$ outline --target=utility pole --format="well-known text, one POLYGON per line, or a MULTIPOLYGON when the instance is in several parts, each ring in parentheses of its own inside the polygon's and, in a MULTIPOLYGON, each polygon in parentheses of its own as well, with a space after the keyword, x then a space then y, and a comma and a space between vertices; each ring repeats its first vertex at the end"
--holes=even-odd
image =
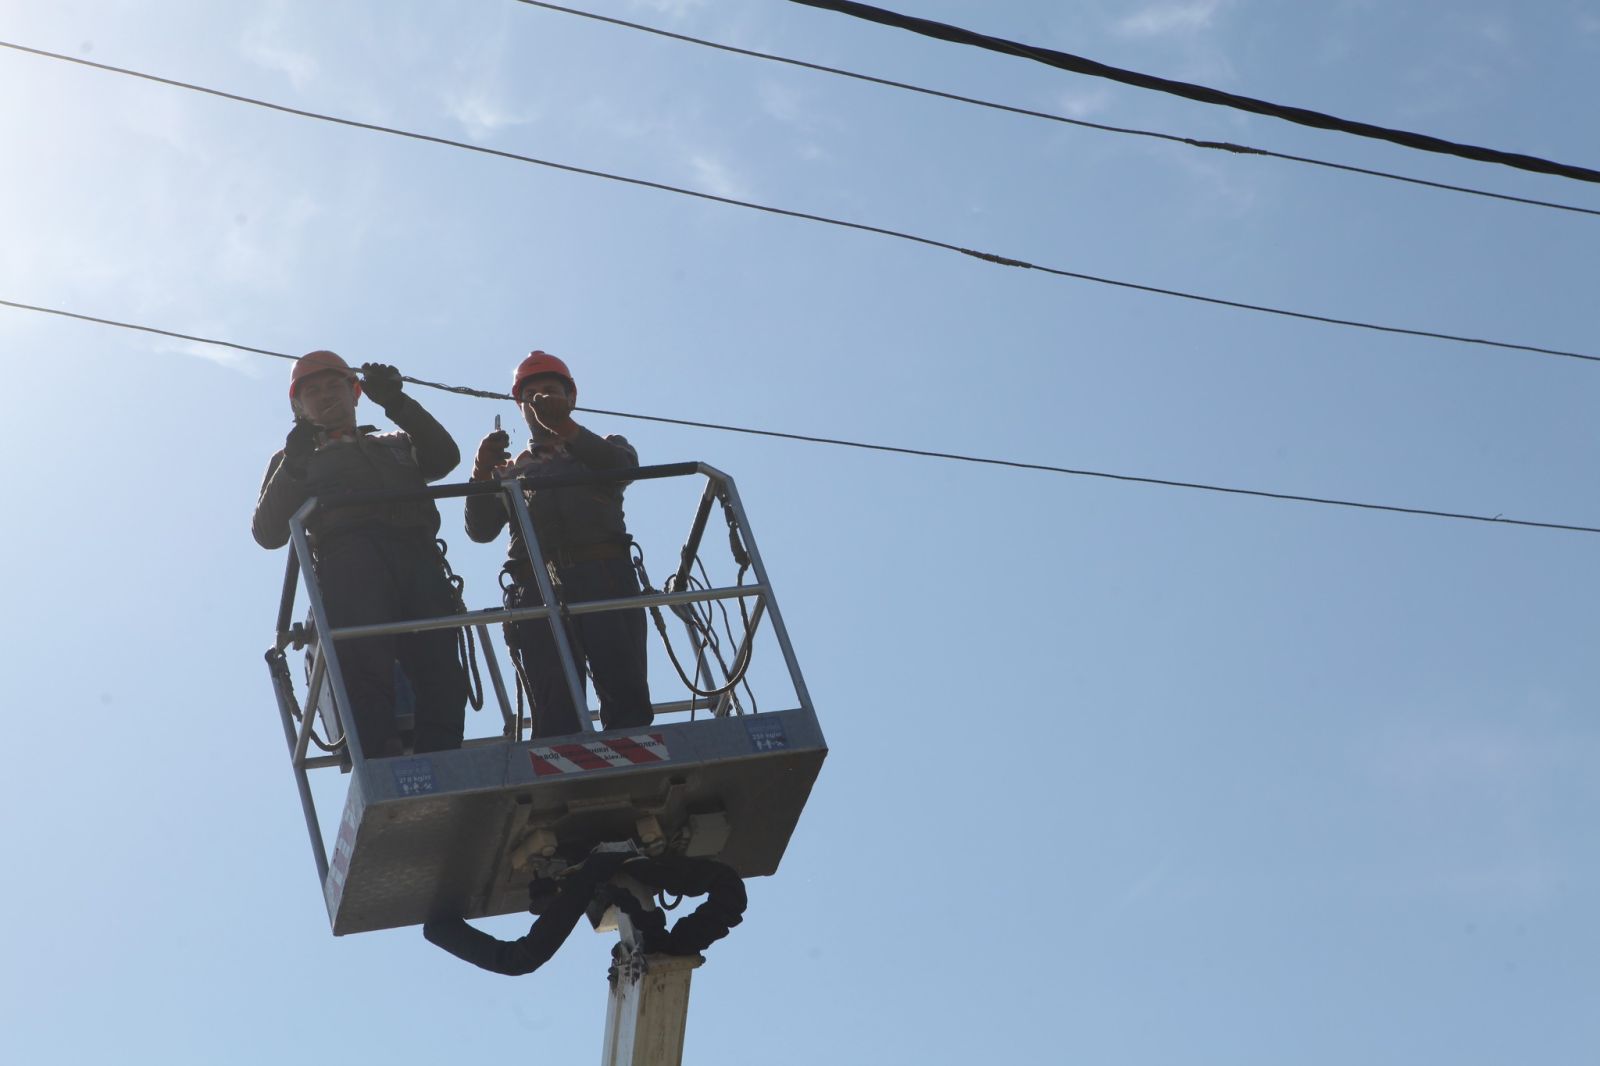
MULTIPOLYGON (((610 986, 602 1060, 602 1066, 681 1066, 693 971, 705 962, 702 955, 644 954, 642 939, 630 919, 613 907, 601 918, 596 931, 616 928, 620 938, 612 950, 613 960, 607 975, 610 986)), ((633 893, 646 909, 656 908, 652 892, 624 875, 614 882, 633 893)))
POLYGON ((609 974, 610 988, 602 1066, 681 1066, 692 974, 704 961, 702 956, 641 955, 619 944, 613 950, 614 959, 609 974))

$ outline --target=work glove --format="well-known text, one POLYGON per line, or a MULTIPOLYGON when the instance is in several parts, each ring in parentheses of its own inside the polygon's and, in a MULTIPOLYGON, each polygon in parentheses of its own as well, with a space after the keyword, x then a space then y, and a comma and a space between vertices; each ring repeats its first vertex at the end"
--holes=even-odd
POLYGON ((495 430, 484 437, 479 446, 474 461, 472 475, 473 480, 487 480, 503 465, 509 461, 509 433, 503 430, 495 430))
POLYGON ((364 363, 361 367, 363 392, 380 406, 386 409, 402 396, 403 381, 399 371, 389 364, 364 363))
POLYGON ((297 418, 286 438, 283 450, 283 467, 294 476, 303 476, 310 457, 315 451, 317 446, 317 431, 315 425, 308 420, 297 418))

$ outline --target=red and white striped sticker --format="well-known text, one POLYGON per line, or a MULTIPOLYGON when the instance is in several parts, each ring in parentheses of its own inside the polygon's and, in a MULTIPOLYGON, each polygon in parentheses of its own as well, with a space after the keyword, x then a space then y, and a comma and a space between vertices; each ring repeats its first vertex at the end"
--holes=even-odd
POLYGON ((662 734, 642 734, 637 735, 531 748, 529 754, 536 776, 543 776, 624 767, 668 761, 669 755, 662 734))

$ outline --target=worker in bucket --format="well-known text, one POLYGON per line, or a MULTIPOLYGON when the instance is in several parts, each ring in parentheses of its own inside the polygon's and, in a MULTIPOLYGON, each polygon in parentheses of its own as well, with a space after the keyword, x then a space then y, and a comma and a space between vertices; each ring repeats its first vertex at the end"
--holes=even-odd
MULTIPOLYGON (((523 490, 543 558, 532 561, 517 523, 511 521, 508 559, 504 567, 507 608, 543 604, 533 567, 542 566, 551 577, 561 601, 568 604, 640 594, 623 511, 624 483, 609 483, 523 490)), ((623 436, 600 436, 572 419, 578 389, 566 363, 550 354, 535 350, 515 369, 513 391, 532 437, 525 449, 511 459, 509 434, 498 428, 481 440, 471 474, 473 481, 605 471, 637 466, 637 453, 623 436)), ((635 728, 649 725, 653 718, 647 675, 647 622, 643 607, 571 616, 565 624, 577 675, 582 686, 586 664, 593 677, 604 729, 635 728)), ((508 623, 506 639, 534 705, 532 737, 575 734, 583 729, 571 695, 551 625, 547 618, 508 623)), ((465 506, 467 534, 476 542, 492 542, 511 520, 504 497, 470 496, 465 506)))
MULTIPOLYGON (((262 548, 275 549, 288 542, 290 517, 312 496, 322 501, 307 521, 317 580, 331 627, 340 627, 444 616, 457 612, 457 594, 447 579, 436 538, 441 518, 431 499, 332 507, 339 494, 362 490, 419 489, 448 475, 461 461, 458 447, 450 435, 416 400, 404 393, 401 374, 392 366, 367 362, 359 375, 336 353, 319 349, 295 361, 288 392, 295 421, 282 449, 270 459, 253 518, 252 533, 262 548), (356 406, 362 394, 378 404, 399 430, 381 433, 356 421, 356 406)), ((365 758, 401 755, 406 748, 395 721, 396 663, 402 668, 415 697, 413 751, 420 752, 456 748, 461 744, 468 687, 453 629, 439 630, 344 640, 337 643, 337 657, 351 706, 343 719, 347 730, 353 717, 365 758)))

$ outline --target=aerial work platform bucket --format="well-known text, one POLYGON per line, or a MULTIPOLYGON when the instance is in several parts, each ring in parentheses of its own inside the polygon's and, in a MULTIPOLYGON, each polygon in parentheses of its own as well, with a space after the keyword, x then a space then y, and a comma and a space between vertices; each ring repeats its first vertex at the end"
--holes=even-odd
POLYGON ((530 860, 566 851, 582 853, 597 842, 634 839, 643 845, 668 844, 692 856, 714 857, 747 878, 775 872, 827 751, 813 719, 800 710, 661 725, 642 732, 618 731, 368 761, 353 778, 324 889, 334 933, 341 934, 420 923, 437 913, 472 917, 526 911, 530 860))
MULTIPOLYGON (((655 725, 595 733, 591 716, 582 716, 585 733, 525 740, 520 713, 514 720, 489 632, 490 623, 552 618, 547 606, 471 611, 451 617, 331 629, 327 623, 304 526, 320 501, 310 500, 291 521, 292 545, 275 642, 268 659, 332 930, 337 935, 415 924, 440 915, 475 917, 526 911, 528 884, 538 868, 580 858, 602 841, 632 841, 644 850, 717 859, 745 878, 775 873, 828 751, 731 478, 697 462, 588 475, 437 487, 419 492, 350 495, 337 505, 390 499, 502 493, 534 559, 542 557, 521 489, 699 475, 707 480, 671 591, 601 601, 561 604, 549 586, 543 599, 570 614, 734 600, 752 603, 735 663, 748 661, 759 624, 768 619, 799 706, 750 713, 726 695, 709 708, 688 700, 656 705, 655 725), (350 637, 468 626, 477 632, 508 735, 467 741, 461 749, 385 758, 364 758, 349 716, 335 648, 350 637), (710 509, 719 502, 726 512, 733 545, 744 550, 755 582, 716 588, 688 588, 684 578, 697 554, 710 509), (336 768, 350 773, 343 812, 330 856, 309 785, 308 771, 336 768), (290 645, 313 648, 303 712, 283 651, 290 645), (291 626, 296 589, 303 580, 310 606, 310 626, 291 626), (337 741, 324 743, 314 732, 319 718, 337 741), (308 754, 313 738, 330 754, 308 754)), ((583 706, 575 669, 563 661, 577 705, 583 706)), ((714 680, 701 653, 697 679, 714 680)), ((564 653, 565 627, 554 625, 564 653)))

